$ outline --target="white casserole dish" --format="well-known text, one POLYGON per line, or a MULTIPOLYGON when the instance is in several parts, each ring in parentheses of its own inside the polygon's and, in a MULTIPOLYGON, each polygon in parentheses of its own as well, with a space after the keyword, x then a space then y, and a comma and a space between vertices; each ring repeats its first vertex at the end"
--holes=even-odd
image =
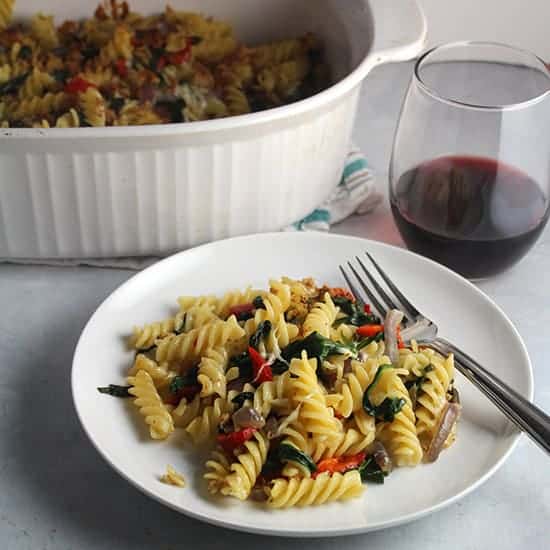
MULTIPOLYGON (((103 257, 160 254, 230 236, 276 230, 304 216, 328 196, 339 178, 349 145, 361 82, 374 65, 409 59, 417 55, 423 46, 426 32, 425 20, 415 0, 175 0, 170 1, 174 8, 201 12, 231 21, 243 42, 253 43, 295 36, 310 30, 321 35, 336 84, 311 98, 286 106, 248 115, 208 121, 165 125, 99 128, 3 129, 0 134, 0 258, 21 258, 103 257)), ((90 17, 98 0, 71 2, 17 0, 15 18, 30 16, 37 11, 55 14, 57 23, 66 18, 90 17)), ((165 1, 131 0, 131 9, 144 13, 157 12, 165 7, 165 1)))

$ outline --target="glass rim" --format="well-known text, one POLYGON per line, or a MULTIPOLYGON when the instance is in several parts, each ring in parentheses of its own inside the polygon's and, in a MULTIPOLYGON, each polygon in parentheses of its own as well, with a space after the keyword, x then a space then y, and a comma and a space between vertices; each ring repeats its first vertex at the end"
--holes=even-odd
POLYGON ((486 111, 501 111, 525 108, 541 101, 550 95, 550 68, 543 59, 536 54, 526 49, 495 41, 488 41, 466 40, 445 43, 434 46, 422 54, 417 60, 414 67, 414 79, 423 91, 435 99, 448 104, 461 107, 486 111), (420 74, 421 66, 424 61, 431 55, 437 51, 458 47, 459 46, 495 46, 528 55, 534 60, 541 64, 545 70, 549 82, 549 86, 547 90, 537 95, 523 101, 513 103, 488 105, 471 103, 447 97, 441 94, 432 87, 425 83, 420 74))

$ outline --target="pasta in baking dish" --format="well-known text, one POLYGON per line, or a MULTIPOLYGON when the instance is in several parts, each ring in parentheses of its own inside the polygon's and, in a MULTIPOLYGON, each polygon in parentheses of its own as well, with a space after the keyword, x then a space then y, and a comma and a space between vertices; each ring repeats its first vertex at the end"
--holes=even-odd
POLYGON ((246 45, 239 42, 230 24, 200 14, 174 10, 168 4, 164 12, 147 16, 131 11, 127 2, 107 1, 99 5, 92 17, 81 21, 66 21, 57 27, 52 16, 37 13, 28 21, 11 21, 15 0, 0 0, 0 124, 4 127, 42 127, 119 126, 190 122, 250 113, 290 103, 312 95, 329 86, 330 80, 319 40, 311 33, 295 38, 258 45, 246 45))
MULTIPOLYGON (((314 505, 357 497, 363 493, 365 481, 382 483, 393 467, 412 466, 436 460, 441 451, 454 442, 460 404, 454 384, 453 356, 444 357, 428 348, 401 341, 399 327, 393 335, 384 333, 390 325, 371 312, 369 306, 361 308, 350 293, 341 288, 318 286, 312 279, 294 280, 287 278, 270 280, 268 289, 231 290, 224 295, 182 296, 178 298, 179 309, 172 317, 134 328, 127 341, 135 353, 125 386, 98 388, 103 393, 133 399, 136 414, 140 415, 152 439, 164 440, 177 430, 184 430, 191 445, 212 447, 205 465, 204 482, 211 493, 243 500, 250 498, 265 500, 267 507, 280 508, 314 505)), ((270 58, 267 49, 261 56, 262 64, 270 58)))

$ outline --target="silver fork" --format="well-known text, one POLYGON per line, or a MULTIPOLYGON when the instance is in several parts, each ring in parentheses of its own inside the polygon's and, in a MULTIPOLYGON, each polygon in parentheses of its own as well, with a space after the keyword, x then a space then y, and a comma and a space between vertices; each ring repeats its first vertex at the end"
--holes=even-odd
POLYGON ((352 263, 348 261, 347 265, 353 276, 349 275, 341 264, 340 270, 350 289, 361 307, 368 303, 383 318, 390 309, 398 309, 404 313, 403 321, 405 326, 401 333, 405 341, 413 337, 420 343, 425 344, 442 354, 454 353, 456 368, 497 406, 516 426, 525 432, 548 453, 550 453, 550 416, 522 396, 518 392, 480 365, 477 361, 448 341, 437 336, 438 328, 436 324, 420 312, 402 293, 367 251, 366 255, 374 267, 374 271, 368 269, 364 262, 358 257, 354 258, 365 277, 362 277, 352 263), (354 278, 359 286, 352 282, 354 278))

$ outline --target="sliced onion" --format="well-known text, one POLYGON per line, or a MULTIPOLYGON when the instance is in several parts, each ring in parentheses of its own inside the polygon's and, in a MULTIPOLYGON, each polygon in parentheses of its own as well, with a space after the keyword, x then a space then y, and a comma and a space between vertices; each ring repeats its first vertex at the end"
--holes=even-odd
POLYGON ((460 395, 457 389, 453 387, 452 389, 450 402, 460 404, 460 395))
POLYGON ((266 422, 265 427, 265 431, 266 435, 269 440, 273 439, 278 436, 277 435, 278 426, 278 422, 275 416, 271 415, 273 416, 269 416, 266 422))
POLYGON ((233 414, 232 419, 234 423, 236 429, 241 428, 254 428, 258 429, 262 428, 265 424, 265 420, 261 414, 255 409, 250 407, 242 407, 233 414))
POLYGON ((422 319, 409 327, 401 330, 401 336, 404 342, 408 342, 412 339, 418 339, 418 337, 423 335, 426 328, 430 325, 430 321, 426 319, 422 319))
POLYGON ((461 409, 460 404, 447 402, 440 416, 438 425, 433 437, 426 452, 426 460, 429 462, 434 462, 438 457, 447 439, 459 417, 461 409))
POLYGON ((348 357, 348 358, 345 359, 343 369, 343 374, 348 374, 352 372, 352 359, 348 357))
POLYGON ((374 459, 380 468, 384 473, 390 473, 393 468, 393 464, 390 456, 382 443, 376 440, 371 447, 371 454, 373 455, 374 459))
POLYGON ((392 308, 386 315, 384 322, 384 338, 386 351, 392 364, 397 364, 399 358, 399 354, 397 338, 397 329, 400 325, 404 315, 401 311, 392 308))

